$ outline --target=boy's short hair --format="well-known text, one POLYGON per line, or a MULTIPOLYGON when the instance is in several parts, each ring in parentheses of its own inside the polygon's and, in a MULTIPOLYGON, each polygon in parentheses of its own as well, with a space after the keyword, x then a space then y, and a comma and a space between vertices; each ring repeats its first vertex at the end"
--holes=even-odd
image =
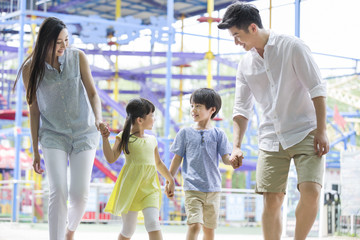
POLYGON ((222 22, 218 24, 218 28, 221 29, 228 29, 234 26, 239 29, 248 32, 248 28, 250 24, 255 23, 259 28, 263 28, 262 21, 260 16, 259 11, 254 5, 242 2, 236 2, 230 5, 229 5, 223 17, 222 22))
POLYGON ((216 109, 214 113, 212 114, 211 119, 213 119, 217 114, 221 108, 222 102, 220 95, 215 91, 213 89, 207 88, 201 88, 196 90, 191 94, 190 99, 190 103, 192 102, 194 103, 201 104, 205 105, 206 109, 210 109, 211 107, 215 107, 216 109))

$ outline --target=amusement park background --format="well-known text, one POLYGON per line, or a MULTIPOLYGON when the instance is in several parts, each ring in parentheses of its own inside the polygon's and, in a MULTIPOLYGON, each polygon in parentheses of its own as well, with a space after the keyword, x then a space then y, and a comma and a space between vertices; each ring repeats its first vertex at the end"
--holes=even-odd
MULTIPOLYGON (((150 99, 156 106, 156 125, 150 133, 157 136, 162 160, 169 166, 172 156, 168 149, 178 129, 192 124, 189 112, 189 94, 198 87, 212 87, 222 95, 223 105, 213 124, 225 130, 230 141, 232 141, 232 113, 236 68, 244 53, 243 49, 235 45, 227 31, 218 31, 217 24, 227 7, 233 1, 225 0, 121 0, 0 0, 0 207, 0 239, 16 239, 19 230, 46 236, 48 189, 46 172, 42 175, 35 174, 32 168, 32 152, 30 138, 28 111, 21 83, 13 92, 12 88, 19 66, 33 47, 38 27, 45 17, 52 16, 60 18, 68 25, 71 45, 81 49, 87 54, 98 93, 102 102, 104 120, 110 124, 112 130, 111 142, 122 128, 125 115, 124 107, 129 99, 140 96, 150 99)), ((259 8, 264 26, 277 32, 299 36, 309 45, 327 83, 328 95, 327 123, 331 149, 326 160, 326 171, 320 210, 310 234, 312 238, 328 236, 355 237, 360 235, 360 177, 359 173, 360 149, 360 100, 359 79, 360 40, 358 11, 360 2, 355 0, 259 0, 250 2, 259 8)), ((255 173, 257 157, 257 127, 261 116, 255 107, 243 145, 245 153, 244 165, 235 171, 227 166, 220 164, 223 180, 223 187, 218 235, 227 240, 241 235, 247 239, 261 239, 261 225, 262 197, 254 194, 255 173)), ((120 232, 121 218, 103 212, 106 203, 115 181, 124 163, 124 157, 109 165, 103 156, 100 141, 93 168, 91 190, 87 207, 80 230, 80 236, 94 235, 93 231, 120 232)), ((169 200, 163 196, 161 218, 166 238, 184 236, 186 220, 184 209, 184 194, 181 188, 181 169, 176 178, 177 187, 175 197, 169 200)), ((293 166, 290 171, 286 200, 283 207, 283 236, 289 238, 293 235, 296 205, 299 197, 296 187, 296 174, 293 166)), ((144 230, 137 230, 138 237, 145 236, 144 230)), ((140 214, 139 223, 143 220, 140 214)))

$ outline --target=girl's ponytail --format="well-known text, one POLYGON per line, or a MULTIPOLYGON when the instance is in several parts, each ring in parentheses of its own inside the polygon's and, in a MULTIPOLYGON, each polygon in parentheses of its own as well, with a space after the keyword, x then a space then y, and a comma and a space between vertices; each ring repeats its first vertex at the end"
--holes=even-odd
POLYGON ((126 107, 127 117, 124 126, 120 143, 118 148, 119 152, 123 151, 127 154, 131 154, 128 148, 128 144, 131 136, 133 134, 130 134, 132 125, 135 124, 137 118, 144 118, 150 113, 155 111, 155 107, 149 100, 142 98, 137 98, 130 100, 127 106, 126 107))
POLYGON ((128 115, 125 122, 123 131, 118 151, 121 152, 122 150, 127 154, 129 154, 130 153, 128 148, 128 144, 130 137, 130 132, 131 128, 132 120, 131 116, 128 115))

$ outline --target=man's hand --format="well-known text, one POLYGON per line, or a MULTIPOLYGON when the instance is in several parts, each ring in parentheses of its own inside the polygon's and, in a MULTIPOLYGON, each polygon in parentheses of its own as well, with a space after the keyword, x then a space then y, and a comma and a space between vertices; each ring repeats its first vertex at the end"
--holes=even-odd
POLYGON ((230 157, 230 161, 233 168, 235 169, 240 167, 241 165, 242 167, 242 161, 244 158, 243 153, 240 149, 236 148, 235 150, 234 148, 230 157))
POLYGON ((329 152, 329 142, 325 130, 324 132, 318 131, 316 131, 314 138, 314 149, 318 156, 320 157, 324 155, 329 152))

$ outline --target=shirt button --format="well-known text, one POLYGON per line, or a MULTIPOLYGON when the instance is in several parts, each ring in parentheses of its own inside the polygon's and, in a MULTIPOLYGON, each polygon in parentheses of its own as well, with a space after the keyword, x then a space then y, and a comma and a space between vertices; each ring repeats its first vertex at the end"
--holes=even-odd
POLYGON ((64 110, 65 113, 68 111, 64 110))
POLYGON ((62 99, 64 99, 64 96, 62 96, 62 99))

